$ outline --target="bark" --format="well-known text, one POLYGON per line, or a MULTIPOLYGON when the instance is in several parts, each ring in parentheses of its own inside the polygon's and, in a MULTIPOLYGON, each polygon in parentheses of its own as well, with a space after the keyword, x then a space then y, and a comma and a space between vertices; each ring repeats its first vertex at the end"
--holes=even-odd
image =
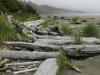
POLYGON ((53 59, 48 59, 43 62, 40 66, 39 69, 32 75, 41 75, 39 74, 44 75, 56 75, 57 72, 59 67, 58 66, 56 60, 56 58, 51 58, 53 59))
POLYGON ((58 54, 59 56, 59 52, 37 52, 23 51, 12 51, 4 50, 6 51, 1 51, 0 53, 0 57, 12 59, 17 59, 28 60, 26 59, 31 60, 38 60, 48 58, 53 58, 57 57, 58 54))
POLYGON ((100 54, 100 45, 73 45, 69 46, 62 46, 62 48, 66 53, 68 56, 94 56, 100 54))
POLYGON ((61 49, 61 47, 56 45, 49 45, 45 44, 41 43, 43 44, 39 43, 33 43, 21 42, 5 42, 2 44, 9 46, 19 47, 32 49, 37 50, 35 49, 41 50, 45 50, 43 51, 48 50, 56 50, 61 49))

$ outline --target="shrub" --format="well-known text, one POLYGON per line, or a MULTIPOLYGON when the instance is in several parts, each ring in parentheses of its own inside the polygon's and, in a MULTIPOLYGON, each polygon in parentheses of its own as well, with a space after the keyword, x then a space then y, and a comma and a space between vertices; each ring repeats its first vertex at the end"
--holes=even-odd
POLYGON ((57 61, 59 68, 63 68, 62 69, 67 67, 71 67, 72 66, 70 61, 69 60, 66 56, 66 53, 62 51, 61 51, 59 55, 57 57, 57 61))
POLYGON ((88 24, 87 25, 87 26, 83 28, 83 35, 89 37, 97 37, 99 33, 99 29, 96 27, 97 26, 91 23, 90 23, 88 24))
POLYGON ((42 23, 42 27, 45 27, 43 28, 48 27, 48 21, 44 21, 46 22, 42 23))
POLYGON ((79 45, 83 44, 83 42, 81 38, 81 35, 80 34, 76 34, 75 37, 75 45, 79 45))
POLYGON ((80 19, 78 17, 74 17, 69 21, 74 22, 76 22, 80 19))
POLYGON ((56 73, 56 75, 59 75, 62 70, 67 68, 68 67, 72 67, 72 65, 68 58, 66 57, 66 53, 62 51, 60 51, 60 53, 57 57, 57 63, 59 67, 59 68, 56 73))
POLYGON ((66 25, 62 25, 61 28, 61 32, 62 30, 64 34, 66 35, 69 34, 67 35, 73 34, 73 30, 69 27, 66 25))

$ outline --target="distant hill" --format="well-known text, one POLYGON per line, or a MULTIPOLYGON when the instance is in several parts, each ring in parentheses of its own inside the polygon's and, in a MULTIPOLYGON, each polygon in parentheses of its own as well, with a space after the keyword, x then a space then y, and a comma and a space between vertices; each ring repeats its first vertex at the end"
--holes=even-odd
POLYGON ((38 5, 30 1, 26 2, 26 1, 23 2, 23 1, 20 2, 26 4, 26 3, 30 5, 40 13, 49 14, 60 14, 73 13, 85 13, 83 11, 79 11, 71 10, 67 9, 57 8, 47 5, 38 5))
POLYGON ((43 13, 50 13, 59 14, 72 13, 85 13, 82 11, 76 11, 67 9, 57 8, 46 5, 42 5, 38 6, 39 8, 39 12, 43 13), (44 12, 44 11, 45 11, 46 12, 44 12))

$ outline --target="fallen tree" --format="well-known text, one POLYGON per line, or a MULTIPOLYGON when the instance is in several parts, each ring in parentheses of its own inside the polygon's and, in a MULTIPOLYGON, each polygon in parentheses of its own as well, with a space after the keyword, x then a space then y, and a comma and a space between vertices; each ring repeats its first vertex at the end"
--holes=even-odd
POLYGON ((72 45, 70 46, 62 46, 62 50, 64 50, 68 56, 79 56, 77 57, 82 56, 92 56, 100 54, 100 45, 72 45))
POLYGON ((45 44, 41 43, 43 44, 39 43, 34 43, 20 42, 5 42, 2 44, 9 46, 19 47, 23 48, 27 48, 35 50, 39 49, 37 50, 45 50, 43 51, 50 50, 56 50, 61 49, 61 47, 56 45, 49 45, 45 44))
POLYGON ((41 75, 39 74, 44 75, 56 75, 57 72, 59 68, 56 61, 56 58, 50 58, 52 59, 48 59, 43 62, 38 69, 33 75, 41 75))
POLYGON ((0 57, 11 59, 20 59, 24 60, 25 59, 32 60, 36 60, 49 58, 53 58, 58 57, 56 56, 60 53, 58 52, 37 52, 33 51, 35 52, 25 51, 14 51, 4 50, 6 51, 1 51, 0 53, 0 57))

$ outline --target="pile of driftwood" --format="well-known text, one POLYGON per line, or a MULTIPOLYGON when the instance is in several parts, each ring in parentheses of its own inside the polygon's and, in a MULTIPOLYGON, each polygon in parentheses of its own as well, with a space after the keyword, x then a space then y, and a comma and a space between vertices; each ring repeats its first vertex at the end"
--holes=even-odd
POLYGON ((0 51, 0 57, 2 58, 0 64, 0 71, 6 71, 12 73, 12 75, 16 75, 20 73, 28 73, 30 71, 37 71, 32 75, 56 75, 56 72, 58 69, 59 68, 56 61, 56 57, 60 54, 58 50, 62 50, 66 52, 66 55, 71 56, 78 56, 76 57, 85 56, 92 56, 100 54, 100 46, 98 45, 91 45, 94 43, 100 43, 100 40, 94 37, 82 37, 82 41, 84 42, 84 45, 74 45, 74 37, 60 36, 64 34, 59 30, 59 26, 52 26, 45 28, 44 29, 41 25, 44 21, 42 18, 41 20, 26 22, 21 23, 16 26, 16 29, 22 31, 28 38, 28 40, 22 40, 24 39, 19 36, 21 35, 18 35, 18 41, 10 42, 4 42, 3 44, 7 46, 7 49, 0 51), (6 63, 12 60, 19 60, 16 62, 6 63), (44 59, 47 59, 43 62, 40 61, 44 59), (38 63, 39 68, 36 66, 38 63), (27 60, 27 62, 24 61, 27 60), (88 44, 90 45, 87 45, 88 44), (57 52, 54 52, 55 51, 57 52))

